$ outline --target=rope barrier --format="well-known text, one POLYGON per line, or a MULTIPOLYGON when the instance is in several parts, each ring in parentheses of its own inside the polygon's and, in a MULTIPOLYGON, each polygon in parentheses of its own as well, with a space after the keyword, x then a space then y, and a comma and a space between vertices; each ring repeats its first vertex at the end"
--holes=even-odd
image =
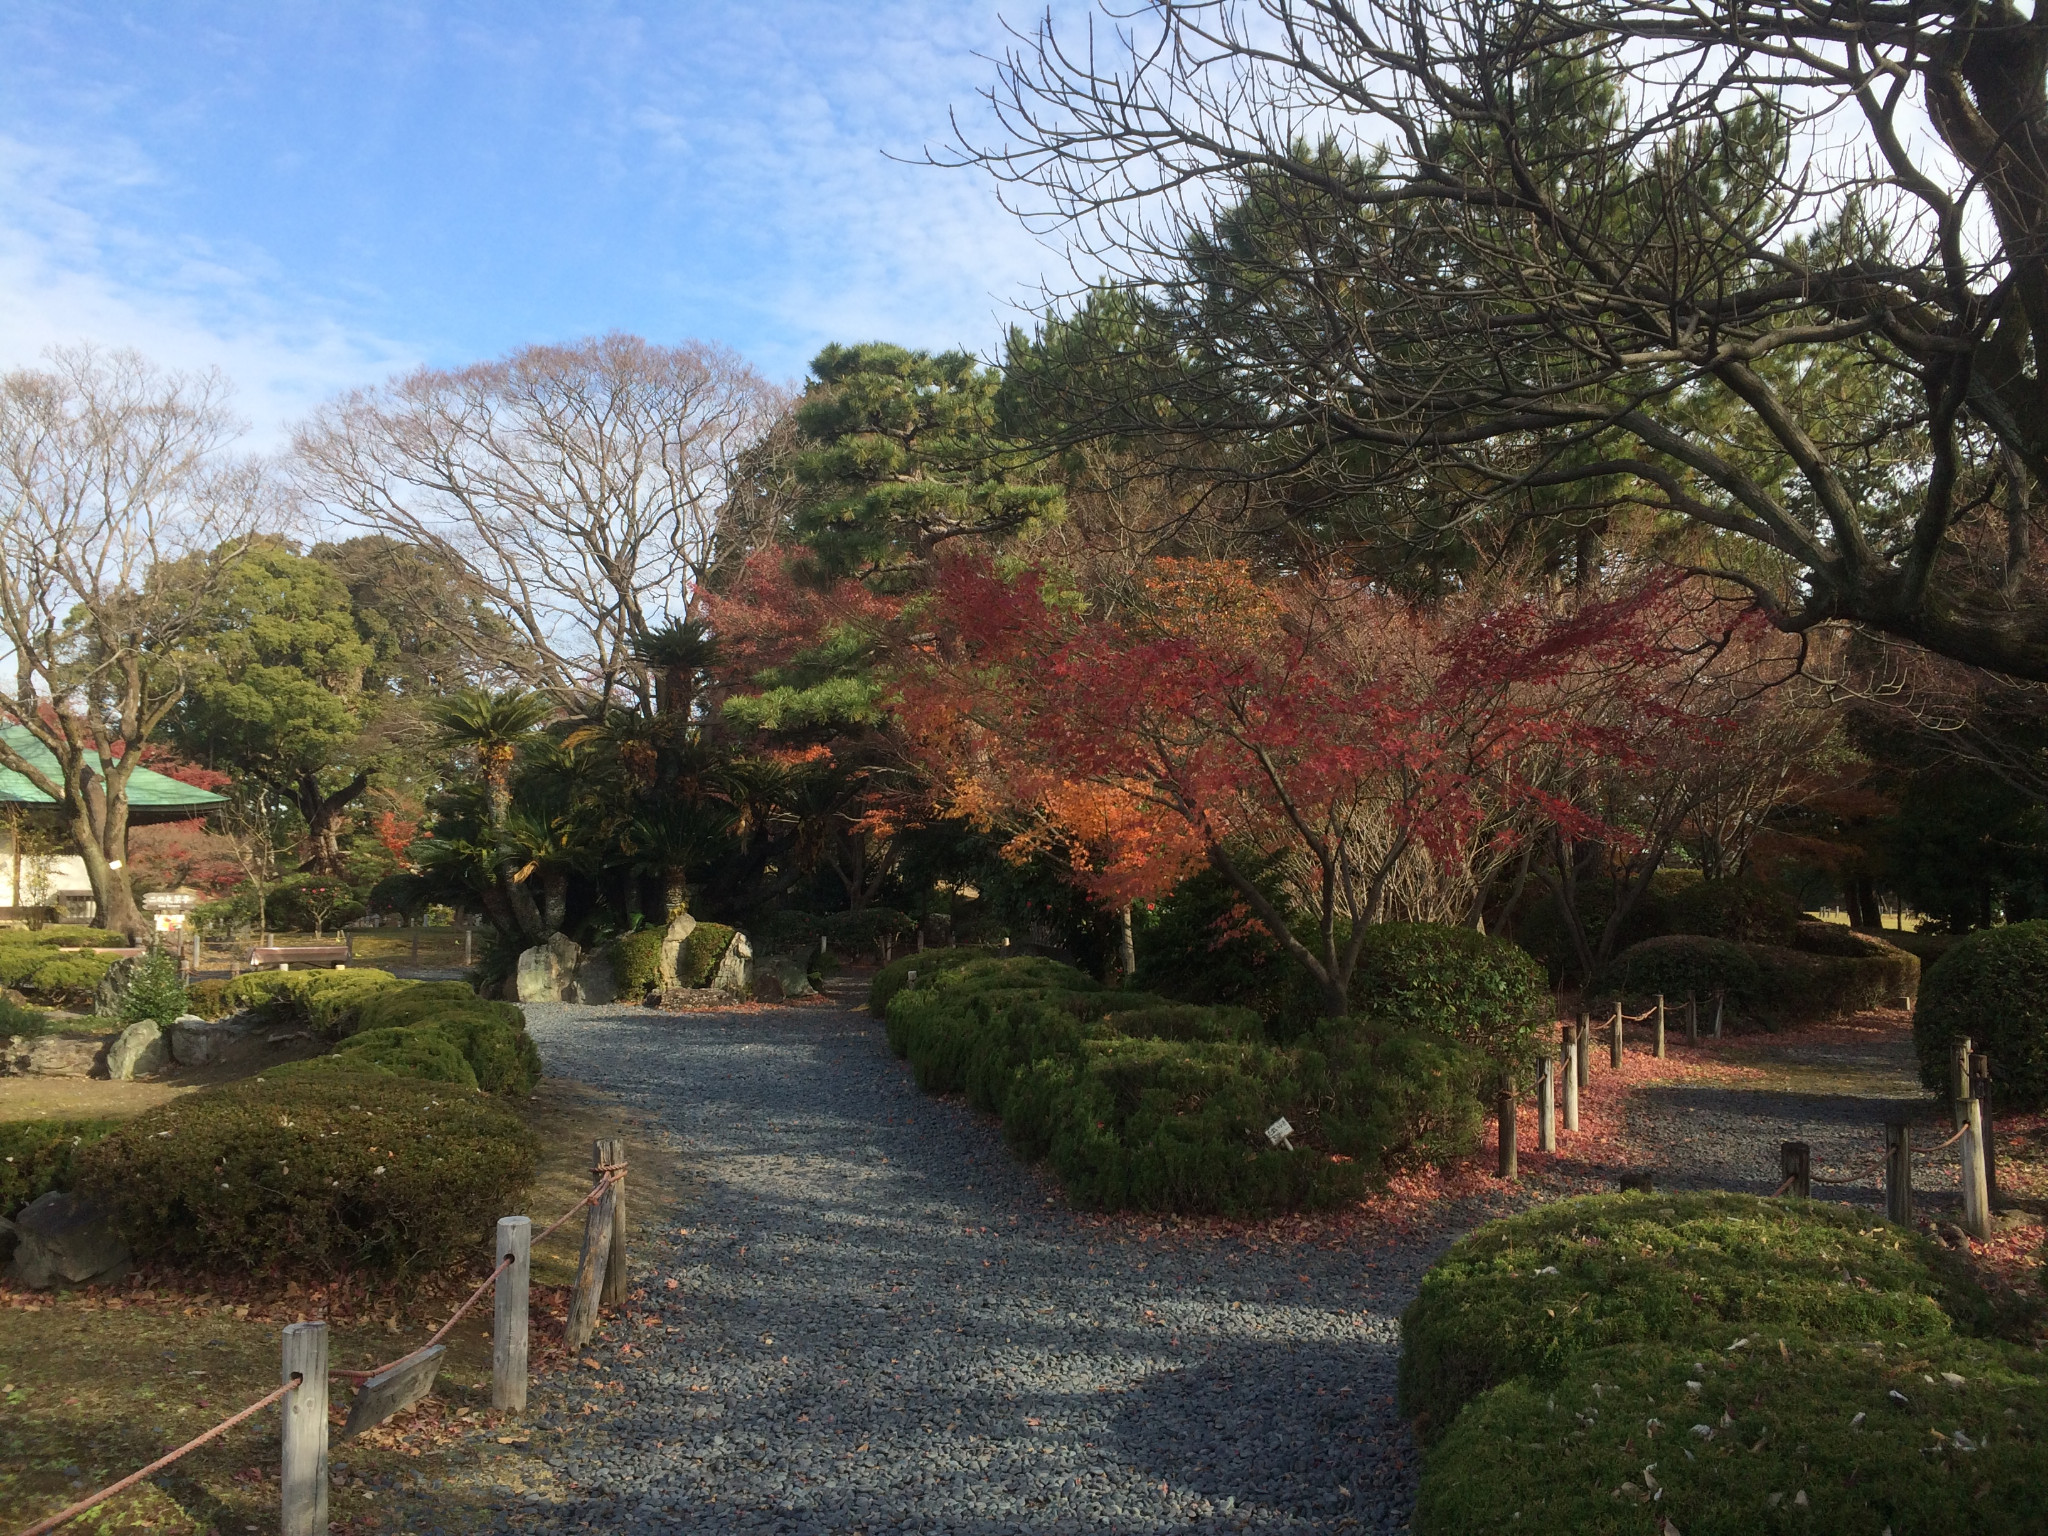
POLYGON ((1933 1147, 1927 1148, 1913 1148, 1914 1152, 1933 1152, 1943 1150, 1957 1142, 1966 1134, 1969 1127, 1965 1126, 1957 1131, 1949 1138, 1933 1147))
MULTIPOLYGON (((405 1355, 370 1370, 331 1369, 329 1374, 358 1381, 367 1380, 439 1343, 465 1314, 480 1300, 496 1279, 513 1262, 509 1254, 475 1289, 446 1322, 422 1345, 405 1355)), ((536 1246, 562 1227, 580 1210, 618 1180, 624 1165, 613 1165, 594 1170, 602 1173, 599 1183, 550 1226, 530 1240, 536 1246)))
POLYGON ((19 1536, 42 1536, 131 1487, 274 1403, 295 1389, 303 1379, 296 1371, 291 1379, 274 1391, 175 1450, 117 1482, 64 1509, 19 1533, 19 1536))
POLYGON ((1785 1194, 1795 1182, 1795 1177, 1789 1175, 1773 1192, 1774 1198, 1785 1194))

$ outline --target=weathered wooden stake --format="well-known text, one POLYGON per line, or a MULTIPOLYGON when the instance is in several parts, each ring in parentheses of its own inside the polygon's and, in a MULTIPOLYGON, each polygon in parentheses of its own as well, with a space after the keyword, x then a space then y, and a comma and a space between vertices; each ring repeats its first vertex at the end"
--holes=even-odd
POLYGON ((1996 1167, 1995 1140, 1990 1100, 1992 1084, 1991 1067, 1988 1054, 1973 1051, 1970 1058, 1971 1095, 1979 1102, 1982 1119, 1982 1140, 1985 1177, 1988 1201, 1994 1212, 1998 1206, 1998 1189, 1996 1167))
POLYGON ((1590 1016, 1587 1010, 1581 1009, 1577 1015, 1575 1035, 1576 1053, 1575 1070, 1580 1088, 1585 1089, 1590 1083, 1590 1016))
POLYGON ((1537 1086, 1539 1129, 1539 1150, 1546 1153, 1555 1153, 1557 1146, 1556 1063, 1553 1057, 1547 1055, 1539 1058, 1537 1086))
POLYGON ((327 1536, 329 1406, 327 1325, 323 1320, 290 1324, 283 1329, 282 1381, 299 1378, 299 1386, 282 1400, 280 1499, 282 1536, 327 1536))
POLYGON ((1497 1098, 1498 1156, 1498 1171, 1500 1179, 1512 1181, 1518 1177, 1518 1136, 1517 1097, 1512 1072, 1504 1071, 1501 1076, 1497 1098))
POLYGON ((474 931, 472 927, 465 925, 462 930, 463 936, 463 963, 465 968, 469 967, 472 963, 473 939, 474 931))
POLYGON ((1790 1186, 1784 1193, 1800 1200, 1810 1198, 1810 1145, 1804 1142, 1788 1141, 1781 1143, 1781 1181, 1790 1180, 1790 1186))
POLYGON ((606 1187, 588 1209, 576 1283, 565 1328, 565 1344, 570 1348, 580 1348, 593 1334, 610 1253, 612 1216, 617 1188, 615 1184, 606 1187))
POLYGON ((1713 1038, 1718 1039, 1722 1038, 1723 1024, 1723 1017, 1725 1006, 1725 990, 1717 989, 1715 995, 1715 1011, 1712 1029, 1713 1038))
POLYGON ((1656 994, 1654 1025, 1654 1056, 1658 1059, 1665 1059, 1667 1055, 1666 1044, 1666 1008, 1664 994, 1656 994))
POLYGON ((1563 1129, 1567 1132, 1577 1132, 1579 1128, 1579 1080, 1577 1066, 1577 1030, 1575 1025, 1568 1023, 1563 1026, 1562 1088, 1563 1092, 1563 1129))
POLYGON ((1885 1207, 1887 1220, 1899 1225, 1911 1226, 1913 1222, 1910 1127, 1907 1122, 1887 1122, 1884 1127, 1885 1147, 1885 1207))
POLYGON ((1622 1002, 1616 1000, 1610 1031, 1610 1064, 1613 1069, 1620 1069, 1623 1064, 1625 1022, 1622 1002))
POLYGON ((1972 1097, 1970 1083, 1969 1060, 1974 1048, 1969 1037, 1957 1037, 1951 1044, 1951 1070, 1949 1082, 1954 1127, 1959 1130, 1965 1125, 1967 1116, 1964 1105, 1972 1097))
POLYGON ((1687 1023, 1687 1044, 1696 1045, 1698 1041, 1698 1012, 1696 994, 1688 992, 1686 1001, 1687 1023))
POLYGON ((1972 1097, 1964 1102, 1965 1128, 1961 1143, 1961 1186, 1964 1230, 1980 1240, 1988 1240, 1991 1235, 1991 1214, 1983 1158, 1983 1126, 1980 1101, 1972 1097))
POLYGON ((624 1140, 612 1139, 601 1143, 600 1161, 617 1169, 617 1179, 610 1192, 613 1197, 608 1259, 601 1299, 604 1305, 616 1307, 625 1300, 630 1279, 627 1250, 626 1175, 627 1154, 624 1140))
POLYGON ((510 1257, 513 1262, 498 1274, 495 1286, 492 1368, 492 1408, 520 1412, 526 1407, 529 1370, 529 1301, 532 1226, 528 1216, 502 1217, 497 1225, 494 1262, 510 1257))

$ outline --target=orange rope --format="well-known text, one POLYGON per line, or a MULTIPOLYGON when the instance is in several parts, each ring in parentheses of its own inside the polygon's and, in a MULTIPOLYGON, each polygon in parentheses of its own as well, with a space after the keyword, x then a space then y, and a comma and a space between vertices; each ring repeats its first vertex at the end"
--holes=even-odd
POLYGON ((66 1508, 21 1532, 18 1536, 38 1536, 55 1529, 127 1489, 265 1408, 295 1389, 304 1378, 296 1371, 290 1380, 271 1393, 182 1446, 123 1479, 66 1508))

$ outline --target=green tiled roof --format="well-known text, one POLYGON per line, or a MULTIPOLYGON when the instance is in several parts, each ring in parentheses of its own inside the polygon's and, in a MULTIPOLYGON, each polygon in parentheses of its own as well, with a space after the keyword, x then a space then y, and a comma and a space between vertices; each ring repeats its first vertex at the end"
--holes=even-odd
MULTIPOLYGON (((180 820, 204 814, 209 809, 224 802, 222 796, 138 766, 127 781, 132 822, 180 820)), ((61 772, 54 754, 23 726, 0 726, 0 738, 14 753, 44 771, 52 781, 61 781, 61 772)), ((56 803, 20 773, 0 765, 0 806, 18 805, 45 809, 56 803)), ((97 770, 98 754, 87 752, 87 761, 97 770)))

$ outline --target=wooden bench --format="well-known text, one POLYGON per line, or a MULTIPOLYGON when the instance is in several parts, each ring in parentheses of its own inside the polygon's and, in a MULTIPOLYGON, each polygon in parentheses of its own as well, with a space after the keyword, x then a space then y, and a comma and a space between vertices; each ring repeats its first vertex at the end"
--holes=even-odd
POLYGON ((271 967, 286 971, 293 965, 313 968, 346 966, 350 957, 346 944, 332 945, 282 946, 257 947, 251 950, 247 964, 249 970, 260 970, 271 967))

